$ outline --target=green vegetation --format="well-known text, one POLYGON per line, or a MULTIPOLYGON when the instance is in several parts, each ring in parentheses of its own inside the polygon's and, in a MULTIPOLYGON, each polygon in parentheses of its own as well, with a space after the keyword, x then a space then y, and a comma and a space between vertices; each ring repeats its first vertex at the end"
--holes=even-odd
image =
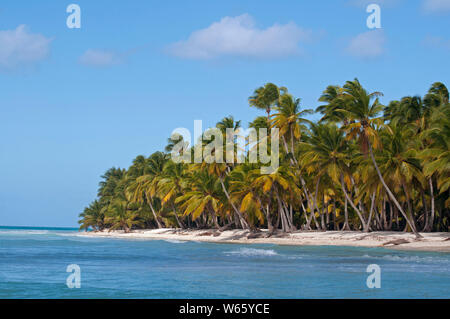
MULTIPOLYGON (((176 163, 171 160, 170 152, 179 140, 170 140, 164 152, 156 152, 148 157, 138 156, 127 170, 112 167, 102 177, 97 199, 80 214, 80 229, 124 229, 173 227, 186 228, 241 228, 255 231, 259 228, 267 228, 271 231, 291 232, 295 230, 361 230, 366 232, 381 230, 412 231, 418 236, 420 231, 450 231, 450 115, 449 92, 443 83, 434 83, 424 97, 409 96, 382 106, 379 101, 380 92, 368 93, 356 79, 341 86, 327 86, 319 100, 322 104, 315 110, 323 116, 316 124, 304 118, 311 110, 300 111, 300 100, 293 97, 286 88, 269 83, 257 89, 249 99, 250 105, 266 112, 268 116, 260 116, 248 125, 254 128, 278 128, 280 133, 280 166, 275 173, 266 176, 260 173, 261 164, 249 163, 248 157, 244 163, 176 163)), ((225 135, 226 128, 238 129, 241 123, 230 116, 223 119, 215 126, 225 135)), ((205 147, 205 142, 199 142, 201 147, 205 147)))

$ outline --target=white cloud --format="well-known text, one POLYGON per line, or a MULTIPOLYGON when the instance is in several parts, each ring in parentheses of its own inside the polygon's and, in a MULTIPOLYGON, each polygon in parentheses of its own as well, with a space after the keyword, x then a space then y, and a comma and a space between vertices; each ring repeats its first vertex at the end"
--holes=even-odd
POLYGON ((80 63, 87 66, 98 67, 105 67, 121 63, 122 57, 117 53, 112 51, 88 49, 79 59, 80 63))
POLYGON ((50 44, 51 40, 40 34, 29 33, 25 25, 20 25, 14 30, 10 30, 0 31, 0 69, 7 70, 11 70, 25 65, 29 65, 37 62, 47 57, 50 51, 50 44))
POLYGON ((309 39, 310 32, 299 27, 293 22, 283 25, 275 24, 265 29, 260 29, 256 27, 253 18, 247 14, 234 17, 224 17, 219 22, 215 22, 205 29, 195 31, 189 36, 187 40, 178 42, 173 44, 168 48, 170 53, 178 57, 194 59, 210 59, 223 56, 237 56, 263 58, 273 58, 293 55, 301 53, 300 42, 309 39))
POLYGON ((350 42, 346 49, 347 53, 353 56, 361 58, 374 58, 379 56, 383 54, 385 50, 384 48, 384 44, 386 40, 384 33, 381 29, 377 29, 366 32, 360 34, 353 38, 350 42))
POLYGON ((423 4, 424 9, 426 12, 433 13, 439 13, 445 11, 450 11, 450 0, 425 0, 423 4))

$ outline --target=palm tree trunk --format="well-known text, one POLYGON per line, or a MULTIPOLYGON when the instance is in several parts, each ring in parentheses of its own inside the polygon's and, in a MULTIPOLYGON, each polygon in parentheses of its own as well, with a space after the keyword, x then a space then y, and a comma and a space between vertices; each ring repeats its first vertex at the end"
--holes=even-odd
POLYGON ((375 197, 375 193, 374 191, 371 197, 371 205, 369 215, 367 222, 364 226, 364 232, 369 232, 370 230, 370 223, 371 221, 374 208, 375 197))
POLYGON ((159 220, 157 215, 153 207, 152 203, 152 199, 151 197, 147 197, 147 202, 148 202, 150 207, 155 220, 157 224, 158 228, 163 228, 163 227, 160 221, 159 220))
POLYGON ((212 207, 208 207, 208 208, 210 212, 213 223, 216 229, 220 229, 220 225, 219 227, 217 216, 213 208, 212 207))
POLYGON ((344 208, 344 224, 341 230, 351 230, 349 225, 348 218, 348 201, 347 197, 345 197, 344 208))
POLYGON ((364 227, 365 223, 365 221, 359 210, 353 202, 352 198, 350 196, 347 192, 345 187, 343 174, 341 172, 341 186, 343 190, 345 197, 352 207, 356 212, 361 222, 363 227, 364 227))
POLYGON ((228 192, 224 184, 223 178, 220 175, 219 179, 223 190, 228 200, 232 206, 234 210, 238 216, 242 225, 244 229, 249 229, 249 226, 241 212, 237 209, 233 202, 232 202, 228 192))
POLYGON ((311 229, 310 225, 307 229, 307 224, 309 219, 306 208, 305 207, 303 201, 301 201, 301 206, 303 211, 305 215, 305 219, 306 223, 304 225, 303 223, 302 229, 307 230, 311 230, 311 229))
POLYGON ((294 155, 294 136, 292 126, 290 128, 291 148, 291 153, 295 163, 298 164, 297 160, 294 155))
POLYGON ((292 209, 292 205, 289 204, 289 208, 288 208, 286 203, 283 200, 282 202, 285 213, 288 225, 289 230, 294 231, 296 230, 295 226, 293 224, 293 218, 292 209))
POLYGON ((406 196, 406 200, 409 216, 410 214, 411 221, 415 228, 417 229, 417 225, 415 220, 414 215, 412 208, 411 200, 410 195, 408 191, 404 180, 402 180, 401 183, 402 183, 402 187, 406 196))
POLYGON ((385 195, 383 195, 382 212, 383 228, 383 230, 387 230, 388 224, 387 225, 387 220, 386 203, 386 199, 385 195))
POLYGON ((281 217, 281 215, 279 212, 277 215, 277 220, 275 226, 275 230, 278 230, 279 228, 280 221, 281 217))
POLYGON ((185 227, 185 226, 181 221, 178 216, 175 205, 174 205, 172 201, 172 208, 177 222, 180 227, 180 228, 184 229, 185 227))
POLYGON ((382 225, 381 220, 382 220, 382 216, 379 215, 382 215, 378 212, 378 208, 376 204, 374 210, 375 222, 376 230, 380 230, 382 229, 382 225))
POLYGON ((319 175, 317 182, 316 181, 315 193, 313 201, 313 206, 311 209, 311 216, 314 220, 316 227, 316 228, 320 230, 321 228, 318 223, 316 219, 315 212, 316 209, 319 214, 320 214, 317 201, 319 186, 321 177, 319 175))
MULTIPOLYGON (((314 205, 312 202, 312 194, 309 194, 306 183, 302 176, 299 176, 300 180, 302 184, 303 191, 306 197, 308 204, 308 206, 311 210, 311 214, 309 218, 307 218, 307 223, 305 227, 310 230, 311 228, 310 224, 313 219, 314 221, 316 226, 319 230, 319 227, 316 219, 314 213, 314 205)), ((305 217, 307 214, 306 209, 305 211, 305 217)), ((317 185, 316 188, 318 187, 317 185)))
POLYGON ((325 216, 324 218, 326 207, 324 202, 322 209, 320 216, 321 216, 321 228, 324 232, 325 231, 327 230, 325 222, 325 216))
POLYGON ((422 204, 424 213, 423 214, 423 226, 422 231, 426 231, 428 224, 428 216, 429 214, 426 200, 425 196, 425 192, 423 188, 421 186, 420 189, 422 204))
POLYGON ((336 203, 336 201, 334 197, 333 198, 333 210, 332 214, 333 226, 333 230, 339 230, 339 228, 337 222, 336 203))
POLYGON ((273 231, 273 227, 271 218, 270 213, 269 204, 265 205, 267 206, 265 208, 259 196, 256 195, 256 197, 260 206, 262 209, 266 217, 267 223, 267 225, 269 233, 272 233, 273 231))
POLYGON ((389 196, 403 216, 412 230, 416 237, 417 238, 422 238, 422 237, 417 231, 413 224, 408 217, 389 188, 384 180, 384 179, 378 166, 375 159, 370 141, 367 141, 369 148, 369 153, 380 180, 389 196))
POLYGON ((281 220, 282 227, 282 231, 285 232, 289 232, 289 226, 285 214, 282 202, 278 193, 278 191, 275 191, 275 193, 278 203, 278 209, 281 220))
POLYGON ((293 151, 289 151, 288 145, 286 141, 284 134, 281 138, 282 138, 284 149, 287 155, 291 153, 292 155, 293 156, 289 157, 291 166, 293 166, 298 163, 294 155, 293 151))
POLYGON ((434 192, 432 178, 431 176, 429 179, 430 194, 431 206, 431 215, 429 221, 427 230, 430 231, 432 231, 434 226, 435 210, 434 192))
POLYGON ((272 233, 273 231, 273 226, 270 214, 269 204, 267 204, 266 211, 266 216, 268 228, 269 233, 272 233))

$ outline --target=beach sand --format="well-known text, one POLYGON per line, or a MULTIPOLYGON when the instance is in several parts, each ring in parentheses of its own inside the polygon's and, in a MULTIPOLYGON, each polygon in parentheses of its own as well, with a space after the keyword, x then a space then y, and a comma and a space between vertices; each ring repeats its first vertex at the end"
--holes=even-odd
POLYGON ((81 236, 98 237, 105 237, 129 239, 169 240, 226 243, 251 244, 304 245, 374 247, 385 247, 391 249, 446 252, 450 252, 450 233, 421 233, 422 239, 416 240, 414 235, 410 233, 398 232, 374 232, 366 233, 354 231, 328 231, 324 232, 310 231, 300 231, 287 234, 281 233, 276 233, 268 238, 268 231, 264 229, 257 233, 251 233, 245 230, 229 230, 221 232, 212 229, 194 230, 173 229, 166 228, 162 229, 140 230, 134 230, 128 233, 121 231, 93 231, 80 233, 81 236))

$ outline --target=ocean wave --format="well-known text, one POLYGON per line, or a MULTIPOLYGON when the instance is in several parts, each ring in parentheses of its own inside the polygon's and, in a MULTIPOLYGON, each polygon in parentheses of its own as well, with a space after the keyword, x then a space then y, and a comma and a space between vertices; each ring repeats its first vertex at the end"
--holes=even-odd
POLYGON ((52 232, 51 234, 53 235, 65 237, 85 237, 85 236, 78 232, 52 232))
POLYGON ((49 231, 47 230, 2 230, 1 232, 0 230, 0 234, 13 235, 42 235, 49 234, 49 231))
POLYGON ((186 241, 177 240, 173 239, 166 239, 163 241, 170 243, 177 244, 186 243, 186 241))
POLYGON ((279 254, 273 250, 258 249, 252 248, 240 248, 240 249, 232 251, 226 252, 227 255, 235 255, 247 257, 260 256, 274 256, 279 254))
POLYGON ((407 262, 423 263, 432 262, 444 262, 448 263, 450 261, 447 259, 443 259, 438 257, 426 256, 410 256, 390 255, 376 256, 372 256, 365 254, 362 258, 367 258, 382 259, 390 261, 407 262))

